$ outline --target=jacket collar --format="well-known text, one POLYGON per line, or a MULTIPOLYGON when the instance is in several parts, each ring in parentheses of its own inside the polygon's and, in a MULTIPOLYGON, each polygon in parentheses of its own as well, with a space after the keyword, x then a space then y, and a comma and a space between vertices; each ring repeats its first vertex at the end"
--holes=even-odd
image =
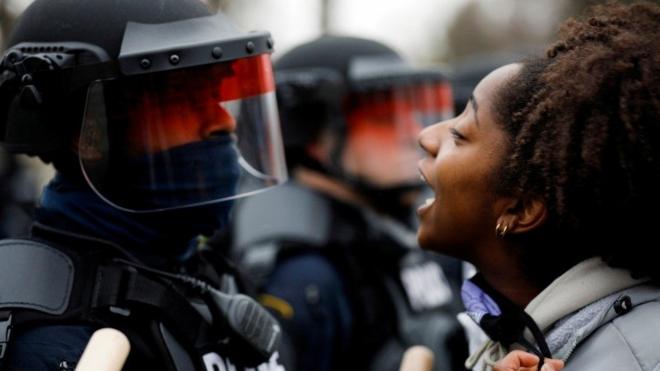
POLYGON ((525 310, 535 321, 541 330, 545 331, 558 320, 588 305, 617 292, 649 281, 649 278, 634 279, 627 270, 610 267, 600 257, 594 257, 581 262, 556 279, 528 304, 525 310))

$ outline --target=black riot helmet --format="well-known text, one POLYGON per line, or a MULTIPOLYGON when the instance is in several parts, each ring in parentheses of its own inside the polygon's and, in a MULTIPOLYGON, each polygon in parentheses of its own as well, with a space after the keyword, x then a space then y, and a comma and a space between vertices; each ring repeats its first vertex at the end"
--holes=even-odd
POLYGON ((0 65, 0 140, 10 152, 38 156, 53 163, 60 172, 78 171, 101 198, 119 209, 137 212, 172 209, 232 199, 282 182, 286 177, 270 56, 274 43, 267 32, 242 33, 223 13, 213 14, 198 0, 37 0, 21 16, 11 34, 0 65))
POLYGON ((348 182, 367 196, 391 196, 393 191, 402 191, 421 186, 416 164, 420 157, 416 136, 424 126, 449 118, 453 113, 451 90, 445 77, 438 70, 414 68, 407 63, 392 49, 375 41, 351 37, 325 36, 299 46, 280 57, 275 64, 279 108, 289 167, 300 164, 315 166, 348 182), (329 161, 322 163, 310 158, 307 147, 322 135, 332 133, 334 146, 329 161))

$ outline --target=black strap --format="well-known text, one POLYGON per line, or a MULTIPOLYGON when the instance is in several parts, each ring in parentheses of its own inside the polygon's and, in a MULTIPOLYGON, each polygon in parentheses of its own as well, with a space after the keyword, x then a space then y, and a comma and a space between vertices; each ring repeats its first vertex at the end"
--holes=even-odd
POLYGON ((542 358, 553 358, 543 333, 530 315, 521 308, 515 304, 499 292, 486 281, 480 273, 470 279, 474 283, 491 297, 498 305, 502 311, 501 315, 497 316, 486 314, 482 319, 480 325, 490 338, 503 344, 508 347, 515 343, 525 346, 527 350, 542 358), (525 329, 529 329, 534 339, 535 345, 526 339, 524 335, 525 329))
MULTIPOLYGON (((523 319, 525 323, 527 329, 529 329, 540 351, 540 355, 537 354, 543 363, 543 358, 553 358, 543 333, 540 329, 537 324, 527 313, 523 311, 523 319)), ((531 348, 522 342, 523 341, 529 343, 522 335, 520 342, 529 348, 531 348)), ((540 368, 542 366, 542 362, 538 367, 540 368)))
POLYGON ((77 321, 106 323, 109 313, 116 309, 130 311, 137 315, 144 313, 145 318, 155 317, 161 320, 176 334, 198 349, 202 349, 214 343, 213 328, 192 305, 184 294, 183 288, 164 278, 151 276, 132 267, 106 258, 100 258, 101 262, 89 257, 89 250, 79 255, 74 252, 33 240, 15 239, 0 241, 0 353, 4 352, 12 319, 15 325, 37 322, 77 321), (1 316, 10 311, 14 313, 1 316))
POLYGON ((126 308, 130 310, 145 310, 149 314, 161 317, 163 321, 176 335, 183 336, 185 340, 200 350, 212 344, 213 333, 212 327, 173 284, 159 278, 151 278, 131 267, 113 264, 99 267, 96 279, 95 287, 92 298, 92 308, 126 308))
POLYGON ((2 361, 4 358, 10 337, 12 325, 12 315, 11 311, 5 310, 0 311, 0 368, 2 365, 2 361))

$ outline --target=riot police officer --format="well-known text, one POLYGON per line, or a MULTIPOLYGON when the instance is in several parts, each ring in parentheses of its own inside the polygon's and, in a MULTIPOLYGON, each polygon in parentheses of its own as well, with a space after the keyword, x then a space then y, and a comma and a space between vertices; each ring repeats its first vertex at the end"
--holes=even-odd
POLYGON ((275 62, 278 100, 288 164, 292 179, 288 184, 245 200, 237 205, 231 237, 234 257, 257 279, 262 290, 261 302, 277 311, 286 332, 292 335, 297 355, 297 370, 397 370, 403 351, 411 345, 424 344, 435 350, 437 369, 461 368, 464 345, 455 318, 460 264, 452 261, 443 268, 437 259, 418 249, 411 219, 413 207, 422 189, 417 167, 417 135, 423 126, 452 115, 451 91, 444 76, 435 70, 413 68, 388 46, 361 38, 326 36, 294 48, 275 62))
POLYGON ((127 369, 210 370, 249 367, 283 371, 277 351, 279 326, 263 307, 238 291, 241 287, 228 262, 205 246, 203 237, 226 225, 232 200, 282 182, 286 177, 269 55, 274 44, 267 32, 243 33, 221 13, 214 15, 198 0, 37 0, 24 12, 12 32, 0 66, 0 139, 9 151, 37 156, 56 167, 56 175, 43 191, 30 238, 0 241, 0 362, 12 369, 47 370, 72 370, 93 330, 102 326, 112 326, 126 333, 132 346, 127 369))

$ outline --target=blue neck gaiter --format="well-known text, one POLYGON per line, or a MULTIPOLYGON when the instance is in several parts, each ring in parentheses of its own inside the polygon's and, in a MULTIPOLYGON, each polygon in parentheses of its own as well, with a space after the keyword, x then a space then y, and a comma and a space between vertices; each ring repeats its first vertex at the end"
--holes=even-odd
POLYGON ((236 194, 240 170, 238 155, 234 139, 228 134, 218 134, 204 140, 181 145, 162 152, 153 153, 121 161, 112 168, 107 182, 112 184, 111 188, 99 190, 105 197, 123 207, 134 210, 150 210, 175 208, 184 205, 191 205, 224 198, 236 194))
MULTIPOLYGON (((36 220, 45 225, 110 241, 138 253, 157 254, 178 257, 186 254, 192 241, 200 234, 209 235, 223 228, 227 223, 233 202, 227 201, 200 206, 148 213, 133 213, 120 210, 103 201, 82 179, 58 173, 45 188, 36 215, 36 220)), ((175 170, 181 174, 185 173, 188 160, 185 156, 192 156, 199 166, 202 161, 204 166, 208 166, 211 183, 217 190, 218 194, 227 194, 234 193, 238 179, 238 164, 235 157, 227 158, 223 154, 233 153, 222 147, 214 152, 207 144, 199 143, 207 148, 204 156, 199 156, 199 151, 179 151, 175 152, 179 158, 174 163, 182 165, 175 170), (218 167, 218 163, 225 164, 223 168, 218 167)), ((167 185, 168 193, 161 196, 171 197, 171 193, 176 191, 178 186, 169 179, 167 185)), ((188 186, 185 177, 180 177, 181 181, 180 187, 186 192, 188 186)), ((149 186, 153 187, 153 179, 149 186)))
POLYGON ((541 361, 539 368, 543 365, 543 358, 553 358, 544 335, 532 317, 521 308, 500 293, 485 280, 480 273, 464 282, 461 292, 462 299, 468 316, 493 340, 499 342, 507 348, 515 344, 522 346, 525 350, 538 356, 541 361), (535 340, 531 343, 525 336, 525 330, 529 330, 535 340))

